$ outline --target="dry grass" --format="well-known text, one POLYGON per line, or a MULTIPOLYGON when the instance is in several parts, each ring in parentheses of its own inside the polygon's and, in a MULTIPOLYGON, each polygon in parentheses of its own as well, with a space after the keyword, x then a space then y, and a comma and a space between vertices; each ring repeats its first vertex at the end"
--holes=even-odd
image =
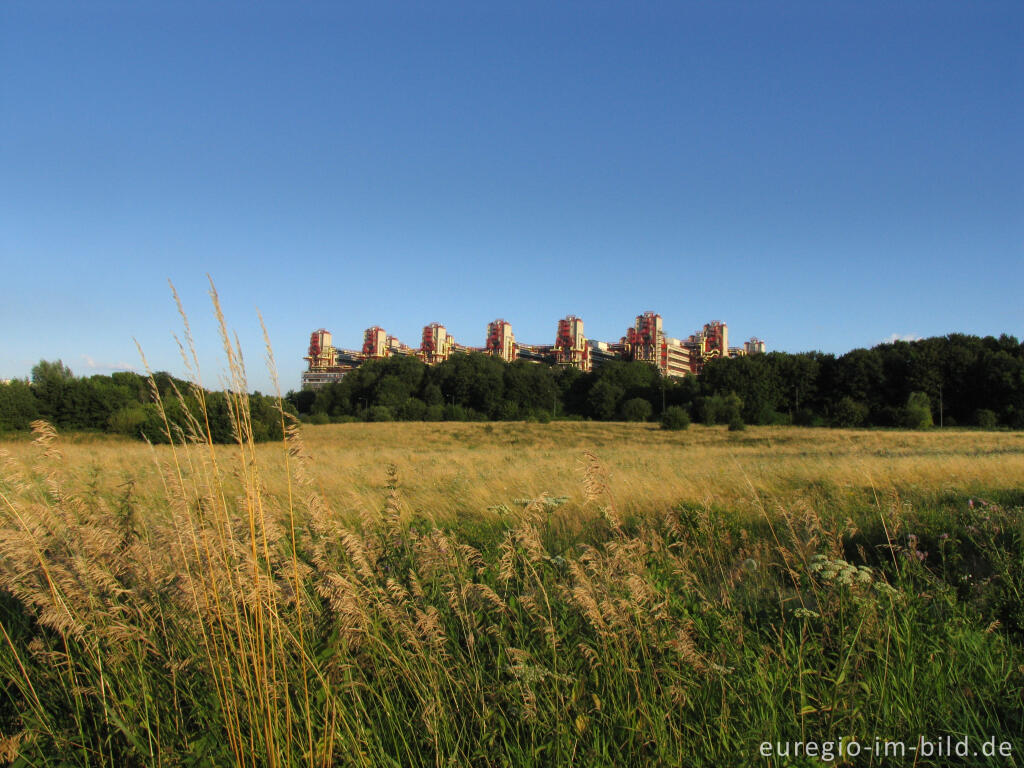
MULTIPOLYGON (((696 425, 681 433, 667 433, 649 425, 562 422, 544 425, 524 423, 391 423, 306 426, 301 429, 307 451, 313 459, 309 469, 312 485, 338 509, 358 517, 379 510, 387 465, 396 466, 408 510, 427 513, 442 523, 472 515, 488 518, 496 508, 521 509, 516 500, 537 498, 543 493, 569 499, 562 513, 580 509, 584 501, 580 461, 584 450, 596 454, 606 469, 625 515, 657 514, 681 502, 713 503, 738 510, 809 495, 818 502, 821 494, 955 493, 981 495, 1000 489, 1019 488, 1024 478, 1024 433, 961 431, 925 432, 833 430, 751 426, 741 434, 696 425)), ((142 501, 163 497, 151 450, 162 462, 172 450, 115 438, 81 442, 62 438, 65 471, 74 482, 91 485, 107 497, 117 497, 129 481, 142 501)), ((261 480, 273 496, 287 494, 287 478, 280 446, 259 444, 254 448, 262 469, 261 480)), ((32 454, 31 443, 15 441, 0 446, 18 460, 32 454)))
POLYGON ((1024 435, 1005 433, 915 433, 753 428, 741 434, 697 426, 682 434, 625 424, 367 424, 287 429, 286 447, 254 444, 238 395, 235 446, 213 446, 198 432, 167 448, 128 442, 66 440, 39 422, 34 443, 8 443, 0 457, 0 670, 10 681, 7 701, 0 699, 0 761, 26 759, 40 765, 435 766, 737 764, 765 737, 868 733, 893 726, 910 733, 954 733, 970 716, 969 732, 1022 735, 1017 710, 1001 704, 1024 682, 1024 657, 1002 627, 1023 628, 1020 514, 986 503, 967 505, 965 494, 1013 492, 1024 472, 1024 435), (962 575, 985 585, 962 602, 947 580, 962 575), (924 539, 941 557, 922 567, 924 539), (935 658, 952 660, 935 675, 935 658))

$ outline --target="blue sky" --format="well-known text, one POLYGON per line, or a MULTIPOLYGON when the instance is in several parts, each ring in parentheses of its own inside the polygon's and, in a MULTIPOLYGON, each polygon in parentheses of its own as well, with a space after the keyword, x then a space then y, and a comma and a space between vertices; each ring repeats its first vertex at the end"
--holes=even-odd
POLYGON ((166 280, 175 281, 190 315, 209 383, 223 367, 204 276, 215 279, 230 323, 243 341, 253 388, 268 390, 256 307, 267 321, 285 389, 296 388, 310 331, 326 326, 341 346, 359 347, 364 328, 376 324, 414 345, 427 322, 442 321, 461 343, 482 345, 486 323, 503 316, 525 343, 551 343, 558 318, 574 312, 590 337, 614 341, 642 310, 659 311, 671 336, 686 336, 713 318, 728 322, 733 344, 757 334, 773 349, 843 352, 897 335, 1024 333, 1024 3, 878 2, 506 3, 58 2, 10 0, 0 5, 0 256, 2 271, 0 377, 25 376, 39 358, 62 359, 79 375, 137 365, 136 337, 154 367, 183 372, 171 334, 181 328, 166 280))

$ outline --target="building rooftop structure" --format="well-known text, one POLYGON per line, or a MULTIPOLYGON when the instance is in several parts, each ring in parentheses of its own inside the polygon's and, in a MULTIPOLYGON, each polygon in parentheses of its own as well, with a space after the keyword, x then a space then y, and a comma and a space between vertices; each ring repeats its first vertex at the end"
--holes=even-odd
POLYGON ((338 380, 366 360, 387 358, 396 355, 415 355, 429 365, 442 363, 456 353, 483 352, 510 362, 520 359, 528 361, 576 368, 585 372, 613 360, 629 360, 645 362, 655 366, 664 377, 679 378, 700 373, 707 361, 715 358, 759 354, 765 352, 765 342, 755 337, 744 343, 743 347, 728 347, 728 329, 724 321, 712 321, 686 339, 671 338, 664 332, 662 316, 649 310, 637 316, 633 325, 619 341, 612 343, 588 339, 584 334, 583 319, 571 314, 558 321, 553 345, 531 345, 518 343, 508 321, 500 318, 488 324, 483 347, 470 347, 457 343, 441 323, 434 322, 424 327, 419 348, 409 347, 377 325, 365 330, 361 351, 341 349, 333 346, 331 332, 321 328, 311 334, 306 370, 302 375, 302 387, 314 389, 338 380))

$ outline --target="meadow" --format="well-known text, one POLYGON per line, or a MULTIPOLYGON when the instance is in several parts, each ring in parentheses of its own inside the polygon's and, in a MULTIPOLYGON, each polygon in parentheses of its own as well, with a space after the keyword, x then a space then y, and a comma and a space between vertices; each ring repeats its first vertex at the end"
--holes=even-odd
POLYGON ((703 427, 672 433, 648 424, 565 422, 287 424, 284 443, 255 443, 246 427, 244 397, 237 397, 235 446, 204 441, 201 416, 175 446, 155 446, 104 435, 59 435, 39 424, 34 438, 3 443, 0 472, 0 760, 15 765, 405 766, 950 764, 920 739, 968 740, 973 752, 994 737, 999 762, 979 753, 958 758, 963 765, 1022 765, 1024 744, 1024 433, 961 430, 923 431, 703 427), (889 742, 893 752, 882 761, 849 747, 889 742))
MULTIPOLYGON (((749 427, 740 433, 696 424, 686 431, 664 432, 654 424, 585 422, 525 423, 396 422, 303 426, 302 438, 311 460, 308 467, 311 482, 340 515, 355 518, 379 510, 385 490, 387 465, 397 468, 406 512, 428 515, 447 524, 468 517, 477 522, 494 519, 496 509, 517 507, 515 500, 548 495, 567 499, 559 516, 570 519, 583 512, 585 497, 580 465, 585 450, 595 454, 611 477, 617 505, 625 515, 658 515, 683 502, 724 506, 739 516, 761 516, 762 506, 836 497, 844 510, 853 500, 898 494, 922 498, 986 496, 1014 499, 1024 491, 1024 433, 969 430, 919 431, 749 427)), ((172 449, 104 435, 73 433, 60 441, 68 480, 109 499, 118 496, 118 489, 130 482, 144 506, 159 504, 162 492, 157 465, 169 459, 172 449)), ((280 497, 287 489, 285 454, 279 443, 254 446, 262 481, 270 493, 280 497)), ((10 457, 29 463, 36 452, 29 438, 2 444, 10 457)), ((231 447, 218 449, 231 458, 231 447)))

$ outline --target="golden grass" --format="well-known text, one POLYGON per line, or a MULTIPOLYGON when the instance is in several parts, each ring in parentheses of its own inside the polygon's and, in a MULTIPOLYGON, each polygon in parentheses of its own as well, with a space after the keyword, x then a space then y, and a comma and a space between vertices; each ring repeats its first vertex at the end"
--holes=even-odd
MULTIPOLYGON (((811 666, 829 663, 833 631, 865 660, 884 652, 880 687, 886 686, 890 661, 920 666, 908 653, 936 630, 909 625, 889 660, 894 602, 919 592, 896 556, 916 567, 917 537, 900 528, 912 501, 927 507, 934 494, 981 495, 1018 488, 1024 475, 1024 434, 968 432, 917 433, 751 428, 740 433, 698 426, 677 434, 638 424, 410 423, 288 427, 287 446, 253 443, 242 394, 237 397, 236 445, 212 445, 198 437, 173 447, 114 440, 77 442, 37 422, 35 444, 0 443, 0 589, 20 606, 0 639, 0 665, 17 685, 23 729, 0 735, 0 761, 25 749, 78 749, 113 767, 127 753, 161 766, 161 751, 179 750, 212 727, 220 744, 202 746, 222 764, 257 766, 376 765, 400 748, 406 765, 468 764, 467 731, 480 748, 511 732, 503 748, 521 764, 535 764, 521 737, 559 738, 560 764, 570 764, 595 721, 611 764, 683 764, 682 755, 732 753, 735 743, 700 740, 673 718, 689 700, 703 702, 686 715, 710 734, 735 725, 734 704, 755 700, 782 730, 795 727, 790 703, 776 693, 812 647, 811 666), (828 622, 818 646, 771 628, 757 637, 780 662, 730 677, 740 666, 760 659, 744 652, 745 613, 771 608, 793 618, 828 622), (875 569, 846 563, 844 546, 858 522, 883 524, 898 589, 884 585, 875 569), (757 532, 721 526, 714 505, 769 525, 757 532), (652 733, 621 747, 619 738, 639 721, 652 733), (24 637, 30 619, 51 633, 52 644, 24 637), (596 523, 605 530, 590 543, 571 535, 596 523), (474 524, 511 517, 485 534, 474 524), (835 597, 829 590, 836 579, 853 591, 835 597), (641 762, 656 744, 663 760, 641 762), (695 502, 698 512, 671 509, 683 502, 695 502), (727 704, 725 690, 744 686, 727 704), (630 515, 649 519, 622 525, 630 515)), ((986 633, 963 650, 994 663, 1003 654, 992 613, 986 633)), ((979 503, 976 524, 1001 533, 1010 522, 979 503)), ((843 699, 843 668, 817 693, 817 702, 843 699)), ((1004 688, 990 684, 986 701, 1005 698, 1004 688)), ((1008 660, 994 678, 1008 681, 1008 660)), ((1017 601, 1016 580, 1005 589, 1017 601)), ((819 710, 832 722, 832 704, 819 710)))
MULTIPOLYGON (((665 432, 651 425, 565 422, 548 424, 504 423, 386 423, 303 426, 303 441, 313 460, 308 469, 313 484, 336 510, 357 516, 380 511, 386 491, 386 466, 396 466, 406 509, 426 513, 440 522, 522 508, 521 500, 547 495, 568 498, 563 513, 582 507, 585 499, 581 480, 583 452, 593 451, 606 469, 619 512, 626 515, 657 513, 681 502, 714 503, 740 509, 802 494, 861 492, 951 492, 977 494, 1018 487, 1024 482, 1024 433, 964 431, 920 432, 751 427, 739 433, 696 425, 684 432, 665 432)), ((162 487, 150 451, 165 461, 171 448, 115 439, 82 442, 60 437, 65 473, 109 497, 118 497, 129 482, 138 501, 161 499, 162 487)), ((288 492, 283 452, 277 444, 256 445, 262 480, 271 494, 283 500, 288 492)), ((0 445, 17 460, 29 460, 31 444, 15 441, 0 445)))

